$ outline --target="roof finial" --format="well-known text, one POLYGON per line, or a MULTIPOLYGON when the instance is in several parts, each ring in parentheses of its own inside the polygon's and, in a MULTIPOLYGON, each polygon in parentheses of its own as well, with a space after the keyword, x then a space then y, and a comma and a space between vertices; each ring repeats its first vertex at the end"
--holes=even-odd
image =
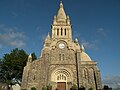
POLYGON ((60 0, 60 7, 63 7, 62 0, 60 0))
POLYGON ((76 37, 75 42, 78 43, 78 38, 77 39, 76 37))
POLYGON ((84 53, 85 50, 83 44, 81 45, 81 49, 84 53))
POLYGON ((32 54, 30 52, 30 55, 28 57, 28 62, 31 62, 32 60, 32 54))
POLYGON ((62 0, 60 0, 60 3, 62 3, 62 0))
POLYGON ((50 33, 48 32, 47 38, 50 38, 50 33))

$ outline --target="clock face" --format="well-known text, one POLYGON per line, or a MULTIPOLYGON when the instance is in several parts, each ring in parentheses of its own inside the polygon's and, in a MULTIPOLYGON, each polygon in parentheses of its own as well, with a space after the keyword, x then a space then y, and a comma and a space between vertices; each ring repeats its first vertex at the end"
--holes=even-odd
POLYGON ((66 46, 62 43, 60 43, 59 46, 60 49, 62 49, 66 46))

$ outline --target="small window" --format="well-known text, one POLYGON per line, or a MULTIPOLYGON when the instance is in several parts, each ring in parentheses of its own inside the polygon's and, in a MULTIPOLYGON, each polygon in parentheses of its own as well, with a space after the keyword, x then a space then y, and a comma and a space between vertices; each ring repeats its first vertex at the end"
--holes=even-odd
POLYGON ((57 35, 59 35, 59 27, 57 30, 57 35))
POLYGON ((83 75, 85 76, 83 76, 86 80, 88 77, 88 73, 86 68, 84 71, 83 69, 83 75))
POLYGON ((66 35, 66 28, 65 30, 65 37, 66 35))
POLYGON ((57 80, 66 80, 66 76, 63 74, 59 74, 61 75, 57 76, 57 80))
POLYGON ((61 60, 61 54, 59 54, 59 60, 61 60))
POLYGON ((63 29, 61 27, 61 35, 63 35, 63 29))
POLYGON ((33 77, 33 80, 35 80, 35 74, 33 77))
POLYGON ((64 53, 63 55, 63 61, 64 59, 64 53))

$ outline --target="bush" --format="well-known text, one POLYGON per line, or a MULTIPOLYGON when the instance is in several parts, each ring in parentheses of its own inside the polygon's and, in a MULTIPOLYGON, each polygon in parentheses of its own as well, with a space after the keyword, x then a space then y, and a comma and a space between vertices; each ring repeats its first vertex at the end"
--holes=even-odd
POLYGON ((42 87, 42 90, 47 90, 47 87, 42 87))
POLYGON ((71 89, 73 90, 77 90, 77 85, 75 84, 73 84, 71 89))
POLYGON ((93 90, 93 88, 89 88, 88 90, 93 90))
POLYGON ((36 88, 34 87, 32 87, 31 90, 36 90, 36 88))
POLYGON ((81 90, 85 90, 85 88, 86 87, 82 86, 78 89, 81 90))
POLYGON ((109 88, 109 86, 108 85, 104 85, 104 90, 108 90, 109 88))
POLYGON ((52 86, 50 84, 48 85, 47 86, 47 90, 52 90, 52 86))

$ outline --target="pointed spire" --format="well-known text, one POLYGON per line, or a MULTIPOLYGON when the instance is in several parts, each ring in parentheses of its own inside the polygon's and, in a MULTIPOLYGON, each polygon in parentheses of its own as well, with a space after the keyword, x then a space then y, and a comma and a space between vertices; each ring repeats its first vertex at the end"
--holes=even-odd
POLYGON ((83 51, 84 53, 85 50, 83 45, 81 45, 81 51, 83 51))
POLYGON ((51 39, 50 38, 50 33, 48 32, 47 38, 51 39))
POLYGON ((30 52, 30 55, 28 57, 28 62, 31 62, 32 60, 32 56, 30 52))
POLYGON ((44 42, 44 46, 48 46, 46 47, 50 46, 51 40, 51 38, 49 32, 48 33, 47 37, 46 37, 44 42))
POLYGON ((48 34, 45 40, 46 41, 50 40, 50 35, 48 31, 48 34))
POLYGON ((28 58, 32 58, 31 52, 28 58))
POLYGON ((65 22, 66 20, 66 16, 63 6, 62 0, 60 2, 60 6, 58 11, 57 20, 57 21, 61 21, 65 22))

